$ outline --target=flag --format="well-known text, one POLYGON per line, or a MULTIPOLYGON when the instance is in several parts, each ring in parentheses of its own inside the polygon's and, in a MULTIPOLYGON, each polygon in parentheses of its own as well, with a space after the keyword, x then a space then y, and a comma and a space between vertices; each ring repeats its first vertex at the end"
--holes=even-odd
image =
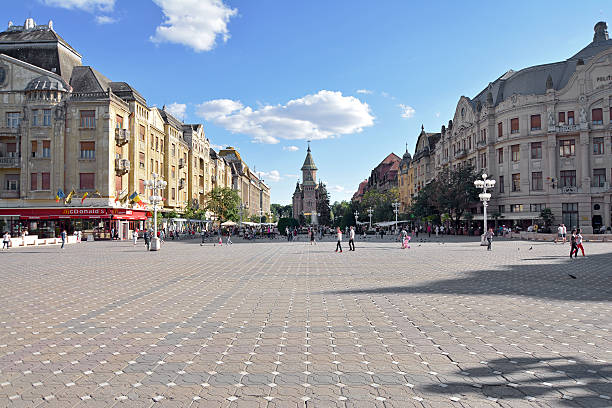
POLYGON ((59 189, 55 197, 55 201, 57 202, 61 201, 59 200, 65 197, 65 196, 64 192, 60 189, 59 189))
POLYGON ((82 205, 84 201, 87 198, 88 194, 88 192, 85 192, 82 197, 81 202, 82 205))
POLYGON ((138 193, 136 191, 129 196, 130 201, 133 203, 137 203, 141 202, 141 200, 138 193))
POLYGON ((125 204, 127 201, 129 197, 129 194, 126 190, 126 193, 122 196, 124 197, 121 197, 119 201, 120 201, 121 204, 125 204))
POLYGON ((65 204, 70 204, 72 200, 72 198, 76 193, 74 189, 72 189, 70 193, 65 197, 65 204))

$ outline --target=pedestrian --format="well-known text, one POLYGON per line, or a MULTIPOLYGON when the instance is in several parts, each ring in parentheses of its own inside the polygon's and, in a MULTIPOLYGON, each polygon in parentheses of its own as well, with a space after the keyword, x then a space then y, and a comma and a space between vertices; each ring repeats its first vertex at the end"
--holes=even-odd
POLYGON ((435 231, 436 237, 440 236, 439 235, 440 230, 439 226, 436 226, 435 231))
POLYGON ((494 235, 493 228, 489 228, 489 229, 485 234, 485 238, 487 242, 487 250, 490 251, 491 251, 491 249, 492 239, 494 235))
POLYGON ((313 244, 316 245, 315 238, 315 232, 314 228, 310 228, 310 233, 309 231, 310 237, 310 244, 313 245, 313 244))
POLYGON ((578 229, 576 235, 576 258, 578 254, 578 249, 580 249, 582 253, 583 258, 585 255, 584 249, 582 244, 583 240, 583 238, 581 234, 581 229, 578 229))
POLYGON ((230 228, 228 231, 227 245, 229 245, 233 244, 232 239, 231 241, 231 237, 233 230, 233 228, 230 228))
POLYGON ((3 251, 6 247, 7 251, 9 249, 11 236, 9 232, 7 231, 6 231, 3 236, 3 251))
POLYGON ((572 230, 571 236, 570 239, 571 248, 570 249, 570 258, 574 257, 573 256, 574 254, 577 258, 577 254, 578 248, 576 242, 576 230, 572 230))
POLYGON ((557 241, 563 239, 563 225, 561 224, 560 223, 557 229, 557 236, 554 241, 556 245, 557 241))
POLYGON ((428 223, 427 228, 428 237, 431 237, 431 228, 432 230, 430 223, 429 225, 428 223))
POLYGON ((355 237, 355 231, 353 226, 350 227, 349 236, 349 251, 355 251, 354 241, 355 237))
POLYGON ((143 236, 147 252, 148 250, 149 252, 150 248, 151 235, 148 229, 145 229, 144 234, 143 236))
POLYGON ((339 226, 338 228, 337 226, 337 242, 336 251, 334 252, 338 252, 338 249, 342 254, 342 248, 341 244, 342 240, 342 231, 339 226))
POLYGON ((563 224, 561 224, 563 229, 562 232, 563 243, 566 243, 566 239, 567 229, 565 225, 563 224))
POLYGON ((133 240, 133 245, 136 245, 137 244, 138 234, 138 229, 136 228, 133 232, 132 236, 133 240))
POLYGON ((61 245, 61 249, 63 249, 65 245, 67 236, 66 230, 64 228, 61 233, 61 240, 62 244, 61 245))

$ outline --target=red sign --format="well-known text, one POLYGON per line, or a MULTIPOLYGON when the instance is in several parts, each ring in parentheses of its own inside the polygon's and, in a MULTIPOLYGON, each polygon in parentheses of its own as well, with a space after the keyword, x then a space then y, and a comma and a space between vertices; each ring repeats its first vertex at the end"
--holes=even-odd
POLYGON ((0 209, 0 216, 18 216, 22 219, 107 219, 109 218, 131 220, 145 220, 150 216, 150 212, 126 209, 108 208, 13 208, 11 209, 0 209))

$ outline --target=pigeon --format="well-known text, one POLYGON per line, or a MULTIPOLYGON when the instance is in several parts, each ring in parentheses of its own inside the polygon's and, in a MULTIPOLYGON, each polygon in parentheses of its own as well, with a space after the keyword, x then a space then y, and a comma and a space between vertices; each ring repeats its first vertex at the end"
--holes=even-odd
POLYGON ((572 275, 573 274, 568 274, 570 278, 571 277, 573 279, 577 279, 576 276, 572 275))
POLYGON ((529 249, 530 250, 534 249, 533 248, 532 245, 529 249))

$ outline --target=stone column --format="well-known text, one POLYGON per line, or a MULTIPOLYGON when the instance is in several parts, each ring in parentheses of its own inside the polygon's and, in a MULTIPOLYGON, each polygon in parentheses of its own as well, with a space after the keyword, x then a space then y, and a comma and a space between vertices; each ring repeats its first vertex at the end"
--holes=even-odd
POLYGON ((583 129, 580 134, 580 149, 581 173, 580 177, 582 190, 583 193, 590 193, 590 183, 591 179, 590 168, 591 170, 589 149, 590 145, 589 140, 589 130, 584 131, 583 129))
POLYGON ((612 196, 610 194, 606 194, 605 196, 604 194, 603 213, 603 223, 606 227, 610 227, 611 225, 611 200, 612 196))
POLYGON ((551 179, 555 179, 555 187, 554 192, 552 188, 552 184, 550 184, 549 191, 551 193, 556 194, 556 189, 558 185, 557 162, 558 158, 558 154, 556 140, 556 133, 549 133, 547 137, 546 148, 548 160, 548 175, 551 179))

